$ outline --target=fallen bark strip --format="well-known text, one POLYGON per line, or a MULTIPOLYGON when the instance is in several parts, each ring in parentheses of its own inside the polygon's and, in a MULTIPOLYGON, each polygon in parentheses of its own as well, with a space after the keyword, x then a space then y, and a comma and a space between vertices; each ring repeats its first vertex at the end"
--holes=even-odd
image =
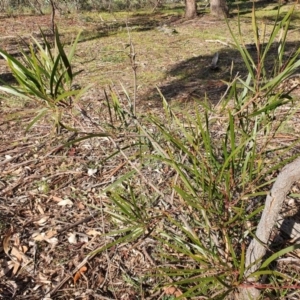
MULTIPOLYGON (((265 255, 272 230, 277 221, 281 209, 286 196, 294 182, 300 179, 300 158, 298 158, 284 167, 278 176, 270 192, 267 196, 265 205, 260 222, 259 223, 256 232, 257 239, 252 240, 247 250, 245 266, 246 271, 245 273, 245 277, 249 276, 259 268, 262 262, 262 259, 265 255)), ((241 295, 240 299, 258 299, 260 295, 260 291, 253 287, 249 288, 241 288, 240 291, 241 295)), ((249 277, 247 281, 253 282, 258 279, 249 277)))

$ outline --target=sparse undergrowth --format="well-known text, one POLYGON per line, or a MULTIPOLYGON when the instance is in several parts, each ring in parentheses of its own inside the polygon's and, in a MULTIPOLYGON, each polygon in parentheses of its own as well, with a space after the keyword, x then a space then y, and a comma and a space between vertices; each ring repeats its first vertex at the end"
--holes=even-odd
MULTIPOLYGON (((247 285, 244 262, 246 248, 253 237, 266 194, 280 169, 298 155, 299 138, 293 125, 297 117, 299 107, 291 93, 299 85, 291 86, 292 75, 299 70, 299 49, 290 55, 286 53, 286 36, 292 14, 291 10, 282 21, 278 21, 265 42, 265 35, 258 35, 258 24, 253 14, 254 46, 259 51, 255 58, 243 43, 242 25, 238 26, 242 36, 233 40, 241 56, 247 75, 233 74, 223 98, 215 106, 206 99, 196 100, 184 110, 172 108, 160 92, 163 109, 146 112, 134 111, 135 99, 124 87, 120 91, 115 87, 105 90, 103 101, 84 104, 84 110, 74 117, 74 127, 64 126, 59 135, 49 133, 50 125, 42 116, 38 125, 32 122, 30 114, 2 121, 1 131, 10 130, 2 149, 1 211, 4 236, 1 263, 6 268, 2 275, 9 276, 13 279, 1 281, 0 287, 5 295, 36 298, 61 298, 154 299, 191 298, 216 299, 233 298, 241 285, 247 285), (32 123, 30 135, 9 129, 32 123), (275 47, 277 55, 269 71, 268 53, 273 53, 275 47), (15 219, 16 225, 11 224, 10 218, 15 219)), ((258 277, 263 273, 266 281, 257 283, 265 296, 287 299, 297 285, 297 268, 291 272, 288 265, 277 271, 273 260, 255 273, 258 277)), ((130 68, 135 72, 134 49, 130 43, 130 49, 126 48, 132 60, 130 68)), ((281 245, 270 245, 269 250, 275 252, 284 247, 283 241, 281 245)))

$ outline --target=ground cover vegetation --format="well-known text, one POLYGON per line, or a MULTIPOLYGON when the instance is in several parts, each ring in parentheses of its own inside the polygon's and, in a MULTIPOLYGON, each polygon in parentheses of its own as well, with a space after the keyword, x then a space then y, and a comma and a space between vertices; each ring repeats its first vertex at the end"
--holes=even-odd
MULTIPOLYGON (((0 127, 1 132, 0 225, 1 236, 0 257, 0 296, 4 299, 285 299, 299 299, 299 235, 299 178, 298 171, 299 141, 299 14, 297 6, 247 2, 230 4, 231 19, 216 19, 208 14, 206 4, 200 3, 198 9, 201 15, 191 21, 183 18, 185 8, 182 4, 166 3, 162 7, 155 3, 138 11, 93 11, 81 12, 73 5, 67 15, 53 15, 56 27, 49 15, 35 16, 19 15, 6 11, 1 20, 7 26, 1 27, 6 36, 1 41, 1 104, 0 127), (271 195, 276 200, 275 189, 277 177, 286 180, 284 198, 275 215, 265 202, 271 195), (255 240, 265 250, 262 256, 252 257, 247 252, 255 240), (265 213, 275 222, 268 228, 262 228, 267 240, 261 234, 261 218, 265 213), (287 182, 284 166, 293 167, 293 182, 287 182)), ((116 5, 120 2, 100 1, 96 4, 116 5)))

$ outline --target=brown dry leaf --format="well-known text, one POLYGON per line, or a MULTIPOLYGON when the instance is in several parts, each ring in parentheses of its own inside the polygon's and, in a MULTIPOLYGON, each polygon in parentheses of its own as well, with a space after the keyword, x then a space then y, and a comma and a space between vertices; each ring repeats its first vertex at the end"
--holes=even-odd
POLYGON ((45 233, 38 233, 36 232, 32 234, 32 236, 33 240, 38 241, 45 241, 52 245, 54 245, 58 243, 58 239, 53 237, 52 238, 48 238, 45 233))
POLYGON ((77 208, 81 210, 84 210, 86 208, 84 204, 81 202, 77 202, 79 203, 76 203, 77 208))
POLYGON ((81 267, 79 271, 82 273, 86 272, 87 271, 87 267, 86 266, 82 266, 84 267, 81 267))
POLYGON ((81 275, 81 274, 78 270, 78 273, 77 271, 74 277, 74 286, 76 283, 79 279, 81 275))
POLYGON ((19 261, 17 262, 22 263, 23 253, 19 251, 16 247, 12 247, 11 253, 11 257, 15 258, 14 259, 14 261, 19 261))
POLYGON ((69 236, 68 239, 69 243, 72 244, 76 244, 77 242, 76 233, 69 233, 68 236, 69 236))
POLYGON ((49 239, 56 235, 57 233, 57 231, 52 229, 51 229, 46 233, 45 237, 48 239, 49 239))
POLYGON ((21 167, 17 169, 12 172, 13 175, 19 175, 23 172, 23 168, 21 167))
POLYGON ((13 228, 11 227, 12 228, 8 229, 3 240, 3 249, 6 254, 10 257, 9 252, 10 243, 10 239, 14 232, 13 228))
MULTIPOLYGON (((173 286, 168 286, 170 287, 166 287, 162 290, 164 290, 165 295, 171 295, 177 297, 181 296, 182 294, 182 292, 177 288, 173 286)), ((184 297, 183 299, 185 299, 184 297)))
POLYGON ((19 245, 18 247, 14 246, 12 247, 11 252, 11 258, 13 263, 14 263, 13 269, 13 273, 14 275, 18 274, 19 269, 21 273, 21 270, 25 269, 27 271, 25 272, 31 273, 33 270, 31 266, 29 266, 32 262, 32 260, 28 258, 25 254, 28 250, 28 247, 19 245), (20 268, 20 267, 23 268, 20 270, 20 268))
POLYGON ((92 229, 87 232, 85 233, 90 236, 94 236, 94 237, 98 235, 102 235, 100 234, 102 233, 94 229, 92 229))
POLYGON ((43 241, 45 238, 45 234, 43 233, 41 234, 37 233, 33 233, 32 237, 34 241, 43 241))
POLYGON ((14 260, 14 265, 12 273, 15 275, 17 274, 18 270, 19 270, 21 265, 17 262, 15 261, 14 260))
POLYGON ((51 198, 50 199, 55 201, 58 202, 62 201, 63 199, 59 197, 55 196, 51 196, 51 198))
POLYGON ((51 284, 51 280, 47 279, 49 278, 47 277, 41 273, 37 274, 37 278, 36 276, 38 282, 40 283, 47 284, 51 284))
POLYGON ((49 218, 49 216, 42 216, 39 220, 34 222, 34 223, 40 225, 38 226, 42 226, 46 225, 47 222, 49 218))
POLYGON ((38 204, 37 207, 37 209, 40 213, 41 214, 43 215, 44 213, 44 211, 40 204, 38 204))
POLYGON ((11 256, 14 263, 13 274, 16 275, 19 269, 23 262, 23 255, 25 255, 21 252, 14 246, 11 251, 11 256))
POLYGON ((64 206, 68 205, 73 206, 73 202, 71 200, 67 199, 63 200, 61 200, 61 201, 57 203, 57 205, 64 206))
POLYGON ((21 251, 25 254, 27 252, 29 248, 25 245, 23 246, 21 246, 21 251))
POLYGON ((74 285, 75 285, 77 281, 78 281, 81 276, 81 274, 87 271, 87 267, 85 266, 83 266, 83 268, 82 266, 78 272, 77 271, 74 277, 74 285))

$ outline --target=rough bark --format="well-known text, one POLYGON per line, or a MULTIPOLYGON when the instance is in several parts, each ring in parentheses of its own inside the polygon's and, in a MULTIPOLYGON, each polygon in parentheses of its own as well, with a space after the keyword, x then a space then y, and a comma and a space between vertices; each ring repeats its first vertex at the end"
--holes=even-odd
MULTIPOLYGON (((257 239, 252 240, 247 250, 245 266, 246 270, 252 263, 253 265, 245 272, 245 276, 249 276, 259 268, 266 253, 266 247, 268 246, 271 232, 279 217, 279 214, 286 196, 294 182, 300 179, 300 158, 296 159, 296 160, 284 167, 278 176, 270 192, 267 196, 265 205, 260 222, 259 223, 256 232, 257 239)), ((260 294, 259 290, 252 288, 240 288, 240 299, 252 299, 254 300, 259 298, 260 294)), ((248 281, 253 282, 257 279, 248 277, 248 281)))
POLYGON ((196 0, 185 0, 185 18, 188 19, 192 19, 196 17, 197 15, 197 11, 196 0))
POLYGON ((226 3, 226 0, 210 0, 210 14, 215 17, 220 18, 228 17, 229 15, 229 11, 228 7, 226 3))

